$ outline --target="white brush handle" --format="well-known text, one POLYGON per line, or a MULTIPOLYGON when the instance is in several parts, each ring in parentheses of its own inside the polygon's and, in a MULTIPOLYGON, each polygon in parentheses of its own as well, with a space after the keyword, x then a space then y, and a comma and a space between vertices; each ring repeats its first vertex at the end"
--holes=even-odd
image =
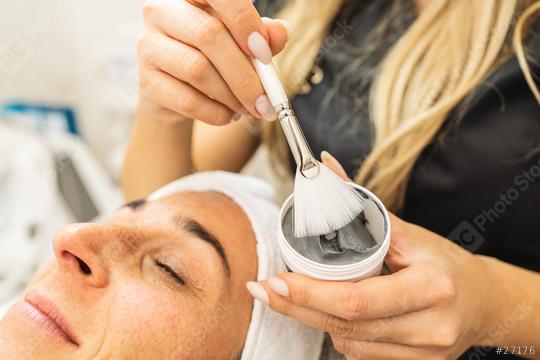
POLYGON ((252 61, 269 99, 277 114, 292 153, 302 175, 308 178, 313 178, 319 174, 319 163, 315 158, 306 140, 303 132, 293 111, 283 87, 272 63, 266 65, 255 59, 252 61))
POLYGON ((276 107, 284 103, 289 102, 285 92, 280 80, 272 63, 268 64, 265 64, 255 59, 252 62, 258 74, 260 79, 273 107, 276 107))

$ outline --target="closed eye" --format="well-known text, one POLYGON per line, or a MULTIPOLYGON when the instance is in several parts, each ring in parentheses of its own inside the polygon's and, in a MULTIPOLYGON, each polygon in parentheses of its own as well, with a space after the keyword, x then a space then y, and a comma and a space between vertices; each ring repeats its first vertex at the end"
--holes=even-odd
POLYGON ((176 272, 168 265, 161 262, 157 260, 154 260, 155 265, 162 269, 165 272, 174 280, 181 285, 185 286, 187 284, 186 283, 183 278, 179 276, 177 272, 176 272))

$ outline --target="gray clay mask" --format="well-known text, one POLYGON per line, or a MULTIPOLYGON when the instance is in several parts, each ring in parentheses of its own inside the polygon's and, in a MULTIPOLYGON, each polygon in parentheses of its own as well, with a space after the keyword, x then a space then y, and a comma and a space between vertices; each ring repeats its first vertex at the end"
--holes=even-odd
POLYGON ((366 217, 362 214, 351 223, 336 232, 319 236, 295 238, 293 228, 293 206, 286 213, 282 223, 284 236, 293 248, 304 257, 322 264, 337 265, 345 265, 359 262, 367 258, 377 251, 380 246, 369 231, 366 217))

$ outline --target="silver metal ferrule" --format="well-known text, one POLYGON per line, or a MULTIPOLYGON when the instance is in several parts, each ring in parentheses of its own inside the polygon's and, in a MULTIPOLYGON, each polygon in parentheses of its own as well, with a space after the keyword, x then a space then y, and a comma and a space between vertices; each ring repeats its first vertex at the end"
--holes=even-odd
POLYGON ((302 175, 307 178, 315 178, 319 173, 319 164, 317 160, 314 156, 308 144, 290 103, 288 102, 284 102, 274 107, 291 150, 296 163, 302 175))

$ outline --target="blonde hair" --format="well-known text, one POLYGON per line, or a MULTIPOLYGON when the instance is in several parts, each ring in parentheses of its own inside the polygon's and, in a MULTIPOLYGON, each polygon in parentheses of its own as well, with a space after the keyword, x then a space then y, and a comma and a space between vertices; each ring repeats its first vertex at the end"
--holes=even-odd
MULTIPOLYGON (((375 192, 390 210, 397 211, 402 207, 407 183, 415 163, 422 151, 438 133, 451 110, 455 108, 491 73, 515 53, 527 81, 536 99, 540 104, 540 93, 533 80, 523 46, 523 36, 540 8, 540 1, 522 0, 433 0, 389 51, 380 66, 370 93, 370 114, 375 130, 375 139, 373 149, 359 170, 355 181, 375 192)), ((291 98, 299 92, 317 57, 319 50, 333 20, 343 5, 343 1, 290 0, 278 16, 289 21, 294 30, 285 51, 276 58, 276 65, 288 93, 291 98)), ((281 164, 288 159, 288 149, 278 124, 272 124, 263 131, 263 141, 269 145, 281 164)))

